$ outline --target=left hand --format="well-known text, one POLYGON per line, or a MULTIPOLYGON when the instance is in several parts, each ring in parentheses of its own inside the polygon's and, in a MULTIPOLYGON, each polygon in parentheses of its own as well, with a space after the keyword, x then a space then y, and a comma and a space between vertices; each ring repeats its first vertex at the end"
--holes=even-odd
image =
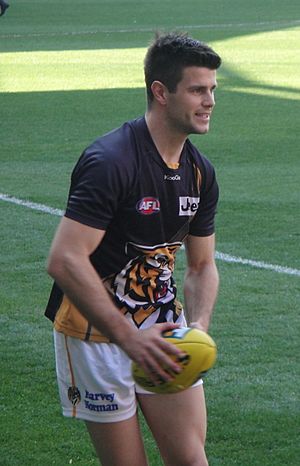
POLYGON ((188 327, 195 328, 204 332, 207 333, 208 329, 206 328, 197 321, 193 322, 192 322, 188 325, 190 326, 188 327))

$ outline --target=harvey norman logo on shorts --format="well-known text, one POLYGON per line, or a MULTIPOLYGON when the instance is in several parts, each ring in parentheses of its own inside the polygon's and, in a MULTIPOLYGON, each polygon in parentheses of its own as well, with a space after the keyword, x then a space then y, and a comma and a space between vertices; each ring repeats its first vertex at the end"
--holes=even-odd
POLYGON ((180 196, 179 199, 179 216, 191 216, 195 214, 199 206, 200 202, 200 197, 199 197, 180 196))
POLYGON ((118 410, 119 408, 118 404, 114 403, 115 393, 92 393, 85 389, 85 398, 84 402, 85 404, 85 408, 91 411, 102 412, 109 412, 118 410))

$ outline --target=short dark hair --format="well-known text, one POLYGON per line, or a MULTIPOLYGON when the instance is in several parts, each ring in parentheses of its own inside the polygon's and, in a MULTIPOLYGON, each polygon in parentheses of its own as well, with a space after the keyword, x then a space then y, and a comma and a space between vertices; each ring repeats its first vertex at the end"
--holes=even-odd
POLYGON ((182 78, 183 70, 185 67, 194 66, 205 67, 211 69, 218 69, 221 64, 221 58, 213 49, 203 42, 194 39, 190 37, 185 33, 168 33, 163 35, 157 34, 153 42, 149 47, 144 62, 144 69, 146 86, 148 103, 150 104, 153 100, 153 94, 151 88, 153 81, 157 80, 163 83, 167 88, 169 92, 176 92, 177 85, 182 78))

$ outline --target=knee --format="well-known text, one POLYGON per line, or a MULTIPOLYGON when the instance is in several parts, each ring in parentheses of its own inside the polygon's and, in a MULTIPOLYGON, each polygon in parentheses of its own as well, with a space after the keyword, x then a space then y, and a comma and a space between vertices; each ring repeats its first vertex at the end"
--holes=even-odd
POLYGON ((203 455, 201 455, 201 457, 187 459, 187 461, 183 463, 178 464, 178 466, 209 466, 207 459, 205 454, 203 455))
POLYGON ((187 451, 179 457, 173 458, 165 463, 168 466, 209 466, 209 465, 205 452, 204 448, 200 448, 196 450, 198 451, 190 451, 192 450, 187 451))
POLYGON ((184 464, 184 466, 209 466, 208 463, 204 450, 202 452, 197 455, 197 457, 195 457, 187 458, 187 461, 181 465, 181 466, 184 464))

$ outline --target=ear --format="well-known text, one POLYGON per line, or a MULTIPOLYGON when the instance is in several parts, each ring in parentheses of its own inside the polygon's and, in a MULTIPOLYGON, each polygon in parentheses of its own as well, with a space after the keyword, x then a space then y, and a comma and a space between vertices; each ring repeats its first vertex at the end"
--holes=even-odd
POLYGON ((164 105, 166 104, 167 96, 168 91, 165 85, 161 82, 156 80, 157 81, 153 81, 151 88, 154 98, 159 104, 164 105))

